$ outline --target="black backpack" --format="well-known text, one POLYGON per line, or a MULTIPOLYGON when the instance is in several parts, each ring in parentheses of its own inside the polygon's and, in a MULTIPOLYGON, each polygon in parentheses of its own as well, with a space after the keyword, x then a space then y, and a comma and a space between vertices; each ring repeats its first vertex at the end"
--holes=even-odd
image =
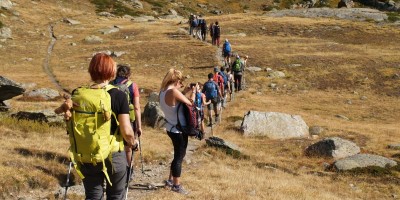
POLYGON ((195 105, 190 106, 184 103, 179 103, 177 110, 177 117, 178 123, 175 127, 184 134, 188 135, 189 136, 193 136, 200 140, 203 138, 203 134, 200 128, 199 120, 200 116, 199 110, 197 109, 195 105), (186 126, 182 126, 179 119, 179 109, 182 108, 183 110, 183 114, 186 122, 186 126))
POLYGON ((214 28, 213 33, 215 37, 220 37, 220 29, 219 25, 215 25, 214 28))

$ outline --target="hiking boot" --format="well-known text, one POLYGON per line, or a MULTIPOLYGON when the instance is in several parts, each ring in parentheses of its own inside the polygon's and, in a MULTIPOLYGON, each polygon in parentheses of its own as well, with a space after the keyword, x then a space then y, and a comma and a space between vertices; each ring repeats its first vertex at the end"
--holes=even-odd
POLYGON ((172 180, 165 180, 165 187, 171 187, 172 188, 173 187, 173 183, 172 180))
POLYGON ((183 188, 181 185, 173 185, 171 189, 173 191, 184 195, 188 195, 190 193, 184 189, 183 188))
POLYGON ((215 119, 215 123, 218 123, 219 121, 219 116, 216 116, 215 119))

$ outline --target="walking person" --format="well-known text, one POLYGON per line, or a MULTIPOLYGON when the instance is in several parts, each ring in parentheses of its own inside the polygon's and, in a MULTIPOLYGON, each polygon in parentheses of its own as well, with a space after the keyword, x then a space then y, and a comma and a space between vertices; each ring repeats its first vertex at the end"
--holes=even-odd
POLYGON ((71 160, 78 174, 82 179, 85 191, 86 199, 103 199, 104 190, 104 184, 106 181, 106 193, 107 199, 121 200, 125 198, 127 179, 127 173, 128 165, 124 148, 126 146, 131 149, 137 145, 134 136, 133 130, 130 123, 129 112, 129 105, 125 93, 114 87, 109 84, 116 74, 116 64, 111 57, 103 53, 99 53, 92 57, 88 70, 91 78, 94 83, 89 86, 83 86, 76 89, 72 92, 71 99, 73 103, 71 119, 67 120, 67 131, 69 135, 71 145, 70 150, 71 160), (122 141, 126 141, 125 145, 122 141))
POLYGON ((221 30, 219 24, 219 23, 220 22, 216 21, 214 26, 213 31, 214 44, 218 47, 220 46, 220 36, 221 30))
POLYGON ((210 99, 208 102, 205 95, 202 91, 203 86, 204 85, 199 82, 197 83, 195 99, 195 104, 199 112, 200 118, 201 131, 204 133, 205 133, 204 120, 204 107, 210 104, 211 103, 210 99))
POLYGON ((194 16, 192 12, 189 17, 189 22, 188 20, 189 28, 189 35, 192 35, 193 33, 193 28, 192 24, 194 19, 194 16))
POLYGON ((215 122, 218 122, 219 116, 218 108, 218 104, 219 100, 218 99, 222 97, 221 91, 220 91, 218 86, 216 82, 215 83, 213 77, 215 76, 211 73, 209 73, 208 76, 208 81, 204 83, 202 92, 205 94, 206 98, 206 102, 211 101, 211 102, 212 103, 207 105, 208 111, 208 126, 212 126, 213 122, 212 117, 212 110, 214 110, 215 120, 215 122))
MULTIPOLYGON (((140 137, 142 133, 141 122, 141 117, 140 98, 139 89, 138 85, 130 80, 129 79, 131 75, 131 68, 128 66, 119 64, 117 67, 117 75, 116 79, 112 81, 112 84, 118 87, 122 91, 126 94, 129 106, 129 112, 131 125, 134 132, 136 138, 140 137)), ((131 162, 132 149, 126 146, 125 151, 127 155, 127 159, 128 163, 132 163, 131 162)), ((138 148, 134 149, 138 151, 138 148)), ((132 175, 134 173, 129 173, 132 175)))
POLYGON ((184 134, 177 129, 176 126, 178 123, 178 116, 180 122, 183 127, 187 124, 183 115, 183 109, 178 109, 178 105, 182 103, 190 105, 194 102, 196 90, 197 86, 191 87, 185 87, 183 91, 179 91, 183 86, 183 76, 181 72, 174 69, 170 69, 163 79, 160 90, 160 106, 165 115, 166 122, 165 126, 167 133, 171 140, 174 148, 174 157, 171 165, 169 178, 166 182, 166 185, 170 187, 172 191, 177 192, 183 194, 189 194, 181 185, 180 179, 181 175, 182 165, 182 161, 186 154, 186 150, 188 143, 188 135, 184 134), (191 91, 189 99, 185 95, 183 95, 191 91))
POLYGON ((238 56, 237 54, 236 59, 232 64, 231 68, 234 74, 235 92, 243 90, 242 89, 242 77, 244 69, 243 62, 241 60, 239 54, 238 56))
POLYGON ((228 66, 229 67, 231 60, 230 61, 231 54, 231 50, 232 52, 230 41, 229 43, 228 39, 225 39, 225 41, 223 45, 222 51, 224 59, 224 66, 228 66))
POLYGON ((205 19, 202 19, 202 21, 200 25, 201 33, 201 37, 202 41, 206 41, 207 31, 207 23, 205 19))
POLYGON ((234 77, 232 73, 231 74, 231 69, 229 68, 226 69, 226 73, 228 77, 229 92, 230 100, 231 102, 233 99, 234 93, 233 95, 234 89, 234 77))
POLYGON ((209 27, 209 31, 211 39, 211 41, 212 45, 215 45, 215 39, 213 35, 214 29, 214 23, 210 23, 209 27))

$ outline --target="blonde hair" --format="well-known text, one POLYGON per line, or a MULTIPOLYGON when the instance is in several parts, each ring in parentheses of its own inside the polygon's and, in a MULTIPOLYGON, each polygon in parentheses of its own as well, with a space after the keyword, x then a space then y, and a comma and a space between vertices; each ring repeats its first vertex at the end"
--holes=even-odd
POLYGON ((171 68, 167 73, 164 78, 161 84, 160 92, 166 90, 168 86, 174 83, 175 83, 180 80, 183 81, 183 76, 181 71, 171 68))

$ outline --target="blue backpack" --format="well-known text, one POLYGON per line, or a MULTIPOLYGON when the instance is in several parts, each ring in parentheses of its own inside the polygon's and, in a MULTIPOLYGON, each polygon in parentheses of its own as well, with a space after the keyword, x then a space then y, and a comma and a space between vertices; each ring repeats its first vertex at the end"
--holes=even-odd
POLYGON ((224 45, 224 52, 228 53, 231 52, 231 46, 229 42, 225 42, 224 45))
POLYGON ((199 23, 199 20, 197 19, 195 19, 193 20, 191 25, 193 26, 191 27, 197 27, 199 23))
POLYGON ((224 86, 227 86, 228 84, 228 77, 226 73, 225 75, 225 73, 221 71, 220 70, 219 75, 221 75, 224 81, 224 86))
POLYGON ((208 81, 204 84, 203 88, 203 92, 204 90, 207 99, 212 99, 217 97, 218 93, 218 88, 217 84, 213 81, 208 81))
POLYGON ((194 104, 195 102, 195 106, 201 110, 203 106, 201 105, 203 105, 202 98, 202 94, 201 92, 197 92, 196 94, 194 104))

